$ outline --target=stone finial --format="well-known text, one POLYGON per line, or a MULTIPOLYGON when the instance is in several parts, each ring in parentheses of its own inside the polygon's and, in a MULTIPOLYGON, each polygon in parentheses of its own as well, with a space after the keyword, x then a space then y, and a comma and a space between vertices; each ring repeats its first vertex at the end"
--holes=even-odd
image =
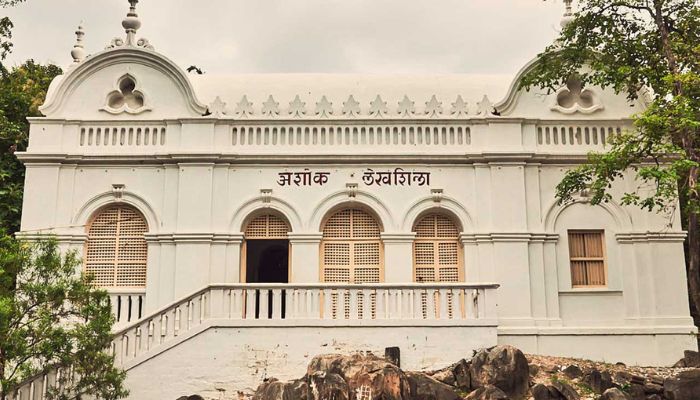
POLYGON ((130 4, 130 9, 126 17, 122 22, 122 25, 126 32, 127 36, 126 41, 128 45, 134 45, 136 41, 135 39, 136 33, 141 26, 141 22, 136 11, 136 6, 139 0, 128 0, 130 4))
POLYGON ((73 59, 74 63, 79 63, 85 59, 86 53, 84 49, 83 40, 85 34, 82 23, 81 23, 75 33, 76 35, 76 42, 71 52, 71 55, 73 59))
POLYGON ((562 18, 561 23, 561 27, 564 28, 572 22, 574 18, 573 15, 573 8, 572 6, 573 0, 564 0, 565 6, 565 12, 562 18))

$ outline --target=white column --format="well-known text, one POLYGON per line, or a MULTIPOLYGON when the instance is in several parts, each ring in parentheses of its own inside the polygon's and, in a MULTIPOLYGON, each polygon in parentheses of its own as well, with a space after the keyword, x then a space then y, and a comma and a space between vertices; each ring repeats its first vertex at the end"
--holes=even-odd
POLYGON ((316 283, 320 282, 320 242, 322 237, 322 233, 313 233, 309 234, 299 233, 289 233, 290 247, 290 274, 289 279, 290 283, 316 283))
POLYGON ((463 234, 459 236, 463 251, 464 269, 463 274, 465 282, 483 282, 484 280, 480 271, 480 267, 479 263, 475 235, 463 234))
POLYGON ((225 283, 239 283, 241 280, 241 266, 245 263, 242 259, 242 246, 244 238, 242 234, 229 235, 225 248, 225 253, 223 281, 225 283))
POLYGON ((385 272, 384 281, 391 283, 405 283, 414 281, 413 270, 413 243, 415 239, 415 233, 383 233, 381 237, 384 247, 384 268, 385 272))

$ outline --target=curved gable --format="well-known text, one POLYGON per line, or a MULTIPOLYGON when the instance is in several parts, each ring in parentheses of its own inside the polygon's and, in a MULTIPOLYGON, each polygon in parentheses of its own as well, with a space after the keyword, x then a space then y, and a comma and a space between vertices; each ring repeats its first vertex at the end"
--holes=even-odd
POLYGON ((206 113, 207 107, 198 100, 190 82, 185 73, 169 59, 151 50, 130 46, 106 50, 91 57, 69 70, 66 74, 55 79, 51 86, 44 104, 40 109, 47 117, 55 118, 98 119, 112 118, 139 119, 198 117, 206 113))

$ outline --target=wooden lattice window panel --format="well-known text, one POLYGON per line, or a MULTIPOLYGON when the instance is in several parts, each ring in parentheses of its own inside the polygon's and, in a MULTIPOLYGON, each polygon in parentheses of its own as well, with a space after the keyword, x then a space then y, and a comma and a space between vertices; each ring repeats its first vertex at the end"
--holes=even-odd
POLYGON ((251 220, 246 227, 244 235, 246 239, 288 239, 289 225, 281 218, 275 215, 269 214, 261 215, 251 220))
MULTIPOLYGON (((324 225, 321 247, 321 259, 324 282, 337 283, 377 283, 382 281, 381 274, 383 266, 383 256, 379 225, 375 218, 365 211, 358 209, 345 209, 336 213, 329 218, 324 225)), ((344 304, 339 304, 338 293, 333 293, 331 300, 332 313, 333 318, 339 318, 342 313, 346 319, 350 317, 350 305, 347 296, 344 304)), ((365 301, 369 301, 372 318, 376 317, 376 294, 372 292, 367 300, 361 293, 358 297, 358 317, 363 318, 362 312, 365 301)))
POLYGON ((604 230, 573 230, 568 232, 570 265, 571 265, 571 279, 573 287, 602 287, 607 286, 604 230))
POLYGON ((336 213, 329 218, 324 225, 321 247, 321 257, 324 282, 351 283, 377 283, 381 281, 381 269, 383 265, 383 258, 379 224, 373 216, 361 209, 346 209, 336 213))
POLYGON ((119 205, 109 207, 101 211, 92 221, 89 225, 85 256, 85 272, 94 276, 94 284, 100 287, 120 287, 141 288, 146 286, 147 252, 147 245, 144 235, 148 230, 145 218, 136 210, 128 206, 119 205))
POLYGON ((413 230, 416 234, 416 239, 413 246, 414 260, 414 270, 416 282, 460 282, 461 256, 459 237, 459 230, 451 219, 441 214, 430 214, 421 218, 414 226, 413 230))

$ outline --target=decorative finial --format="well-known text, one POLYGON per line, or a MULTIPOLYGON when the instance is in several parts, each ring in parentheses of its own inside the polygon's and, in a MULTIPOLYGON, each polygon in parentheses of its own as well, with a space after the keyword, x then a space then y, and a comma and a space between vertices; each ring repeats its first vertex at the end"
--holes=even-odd
POLYGON ((135 45, 136 43, 135 37, 138 30, 141 26, 141 22, 136 11, 136 6, 139 0, 128 0, 130 4, 130 9, 126 17, 122 22, 122 26, 123 26, 127 34, 126 43, 129 45, 135 45))
POLYGON ((574 18, 573 15, 573 8, 572 6, 573 0, 564 0, 565 6, 565 12, 562 18, 561 23, 561 27, 564 28, 572 22, 574 18))
POLYGON ((74 63, 79 63, 84 60, 86 56, 83 43, 83 39, 85 35, 82 22, 75 33, 76 35, 76 42, 71 52, 71 55, 73 58, 74 63))
POLYGON ((106 49, 116 48, 126 46, 136 46, 152 50, 154 49, 147 39, 144 38, 136 39, 136 33, 141 26, 141 22, 136 11, 136 6, 140 0, 127 0, 130 4, 130 8, 126 18, 122 21, 122 25, 126 32, 126 40, 119 38, 113 39, 106 49))

